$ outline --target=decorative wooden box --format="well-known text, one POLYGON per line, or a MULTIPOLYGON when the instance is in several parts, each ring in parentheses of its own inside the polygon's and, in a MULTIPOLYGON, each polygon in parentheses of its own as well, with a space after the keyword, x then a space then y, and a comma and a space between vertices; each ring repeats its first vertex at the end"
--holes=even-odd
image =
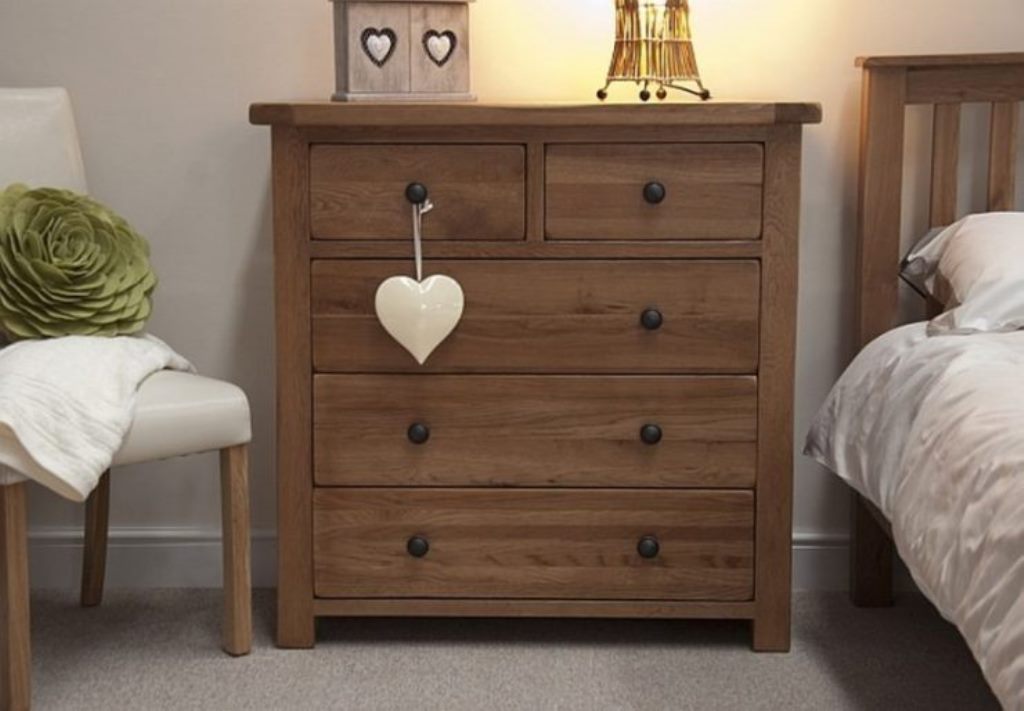
POLYGON ((469 40, 469 0, 334 0, 337 91, 332 98, 336 101, 383 100, 400 101, 471 101, 475 98, 470 91, 469 40))

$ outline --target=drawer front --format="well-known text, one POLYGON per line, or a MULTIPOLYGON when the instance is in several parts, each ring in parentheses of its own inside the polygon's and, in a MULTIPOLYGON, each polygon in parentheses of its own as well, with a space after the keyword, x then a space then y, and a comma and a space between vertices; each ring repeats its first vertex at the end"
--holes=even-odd
MULTIPOLYGON (((753 599, 753 493, 749 491, 468 490, 334 489, 319 488, 314 492, 314 541, 315 595, 326 598, 425 597, 743 601, 753 599), (657 542, 657 555, 647 559, 640 554, 640 541, 646 538, 657 542)), ((648 539, 643 549, 650 555, 655 547, 648 539)))
POLYGON ((317 484, 348 486, 691 487, 739 488, 753 486, 755 480, 757 392, 754 377, 677 377, 481 376, 411 375, 317 375, 314 386, 315 477, 317 484))
POLYGON ((407 185, 418 182, 425 186, 435 208, 424 217, 424 238, 454 240, 522 240, 525 236, 525 149, 518 145, 343 145, 321 144, 312 146, 310 158, 311 226, 313 238, 332 240, 411 240, 412 230, 411 204, 406 197, 407 185))
POLYGON ((315 368, 322 372, 641 373, 755 373, 758 354, 759 263, 747 260, 713 261, 705 260, 551 261, 529 260, 479 261, 427 261, 427 273, 445 273, 461 281, 467 303, 461 323, 422 367, 385 332, 375 317, 374 298, 379 283, 390 275, 409 272, 409 261, 317 260, 312 266, 313 351, 315 368), (657 329, 646 328, 640 320, 644 311, 662 315, 657 329))
POLYGON ((546 234, 550 240, 673 240, 759 239, 762 227, 763 146, 752 144, 578 145, 549 145, 546 160, 546 234))

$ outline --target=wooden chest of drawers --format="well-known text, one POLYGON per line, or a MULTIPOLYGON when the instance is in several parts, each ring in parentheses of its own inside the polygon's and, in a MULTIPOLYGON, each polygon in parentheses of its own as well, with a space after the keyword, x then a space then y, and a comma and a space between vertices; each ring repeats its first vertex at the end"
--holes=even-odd
POLYGON ((793 364, 802 124, 821 119, 817 105, 789 104, 532 107, 265 104, 252 107, 252 122, 273 125, 278 421, 279 645, 311 647, 316 617, 344 615, 699 617, 751 619, 755 650, 785 650, 789 645, 793 364), (405 188, 423 184, 436 207, 423 224, 426 271, 456 277, 466 293, 465 316, 423 367, 386 334, 374 315, 374 292, 385 277, 411 273, 411 211, 405 188))

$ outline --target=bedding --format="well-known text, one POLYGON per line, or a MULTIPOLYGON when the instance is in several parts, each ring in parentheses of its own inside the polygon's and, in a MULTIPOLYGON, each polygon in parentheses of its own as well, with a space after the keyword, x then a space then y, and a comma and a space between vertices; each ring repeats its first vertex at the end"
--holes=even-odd
POLYGON ((994 212, 968 216, 948 228, 931 232, 912 249, 902 265, 903 276, 920 290, 928 293, 949 308, 929 323, 929 334, 1013 331, 1024 327, 1024 212, 994 212))
POLYGON ((1024 709, 1024 331, 976 334, 969 337, 953 335, 929 336, 925 322, 894 329, 867 346, 839 380, 811 426, 805 451, 874 503, 891 522, 895 546, 922 591, 962 633, 998 698, 1007 709, 1024 709))

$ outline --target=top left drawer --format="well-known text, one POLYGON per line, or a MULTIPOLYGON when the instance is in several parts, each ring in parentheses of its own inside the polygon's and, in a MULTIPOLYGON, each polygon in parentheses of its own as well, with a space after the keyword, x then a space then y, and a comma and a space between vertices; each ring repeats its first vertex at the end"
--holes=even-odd
POLYGON ((424 217, 424 238, 438 240, 523 240, 525 236, 525 148, 520 145, 384 145, 316 144, 310 150, 310 221, 313 238, 328 240, 387 240, 412 239, 412 213, 406 194, 409 184, 418 183, 424 187, 435 208, 424 217))

